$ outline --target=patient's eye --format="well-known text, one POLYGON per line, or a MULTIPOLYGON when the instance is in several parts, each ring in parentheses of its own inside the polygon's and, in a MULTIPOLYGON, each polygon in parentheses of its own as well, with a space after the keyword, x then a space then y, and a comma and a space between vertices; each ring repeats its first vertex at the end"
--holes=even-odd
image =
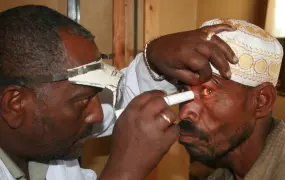
POLYGON ((210 96, 213 92, 213 90, 209 88, 205 88, 202 90, 202 94, 200 95, 205 96, 210 96))

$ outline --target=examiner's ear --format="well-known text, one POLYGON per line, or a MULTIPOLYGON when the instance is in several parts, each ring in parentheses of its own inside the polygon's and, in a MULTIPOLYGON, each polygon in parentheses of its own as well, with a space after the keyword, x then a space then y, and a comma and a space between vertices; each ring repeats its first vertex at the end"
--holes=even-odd
POLYGON ((254 93, 256 105, 255 110, 255 114, 256 118, 260 118, 265 117, 272 111, 276 98, 276 90, 274 86, 270 83, 264 83, 254 88, 254 93))
POLYGON ((1 115, 4 120, 10 127, 15 129, 19 127, 23 122, 24 120, 26 111, 25 110, 25 106, 27 106, 26 100, 28 94, 24 91, 28 91, 23 88, 19 86, 8 86, 1 94, 1 104, 0 111, 1 115))

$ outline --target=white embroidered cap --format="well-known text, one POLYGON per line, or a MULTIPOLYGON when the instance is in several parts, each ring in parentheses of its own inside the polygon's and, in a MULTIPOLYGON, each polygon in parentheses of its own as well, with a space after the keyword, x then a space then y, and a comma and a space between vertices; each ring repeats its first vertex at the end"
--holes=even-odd
MULTIPOLYGON (((222 24, 229 24, 236 27, 238 30, 231 32, 222 32, 217 35, 229 45, 235 53, 239 60, 239 63, 235 65, 230 64, 232 75, 231 80, 232 80, 241 84, 254 87, 259 85, 265 82, 271 82, 275 86, 277 83, 281 65, 283 54, 283 48, 276 38, 273 37, 259 27, 250 23, 241 20, 223 19, 216 19, 203 23, 202 27, 211 25, 222 24)), ((219 71, 212 66, 213 73, 219 74, 219 71)))

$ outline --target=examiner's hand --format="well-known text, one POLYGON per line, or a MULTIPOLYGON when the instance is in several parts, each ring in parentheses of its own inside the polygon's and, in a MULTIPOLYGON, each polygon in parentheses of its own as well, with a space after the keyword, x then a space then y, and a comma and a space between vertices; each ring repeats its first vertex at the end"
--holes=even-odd
POLYGON ((137 179, 135 180, 144 179, 154 169, 161 159, 178 137, 179 133, 179 129, 178 125, 172 123, 176 120, 176 114, 170 110, 163 98, 166 94, 161 91, 149 91, 138 96, 132 101, 130 103, 119 118, 114 128, 112 144, 110 156, 106 167, 100 179, 112 179, 116 177, 115 179, 137 179))

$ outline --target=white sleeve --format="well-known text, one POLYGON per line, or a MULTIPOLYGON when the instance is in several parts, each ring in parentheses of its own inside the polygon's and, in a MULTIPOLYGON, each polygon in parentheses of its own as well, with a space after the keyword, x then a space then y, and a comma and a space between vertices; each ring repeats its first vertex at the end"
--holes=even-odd
MULTIPOLYGON (((147 91, 154 90, 162 90, 168 93, 172 93, 177 91, 176 87, 169 82, 165 80, 161 81, 156 81, 151 77, 143 59, 143 54, 141 53, 136 56, 136 57, 130 64, 127 68, 122 69, 124 76, 120 83, 118 92, 120 97, 121 97, 116 106, 116 110, 117 109, 125 108, 132 99, 142 93, 147 91)), ((101 123, 97 123, 94 128, 94 136, 99 137, 111 135, 114 125, 116 120, 114 114, 114 109, 109 105, 103 103, 102 106, 104 114, 104 121, 101 123)), ((105 95, 105 97, 111 97, 110 93, 109 95, 105 95)), ((109 104, 113 101, 109 99, 108 103, 109 104)), ((102 100, 107 98, 101 97, 102 100)))
POLYGON ((168 93, 172 93, 177 91, 175 90, 177 90, 175 86, 169 82, 165 80, 161 81, 155 81, 150 75, 145 63, 143 59, 143 54, 141 53, 136 56, 136 57, 127 68, 123 69, 124 74, 124 78, 120 86, 120 90, 122 95, 120 102, 118 104, 117 109, 124 108, 125 108, 130 101, 136 96, 144 92, 152 90, 162 90, 167 92, 168 93))

